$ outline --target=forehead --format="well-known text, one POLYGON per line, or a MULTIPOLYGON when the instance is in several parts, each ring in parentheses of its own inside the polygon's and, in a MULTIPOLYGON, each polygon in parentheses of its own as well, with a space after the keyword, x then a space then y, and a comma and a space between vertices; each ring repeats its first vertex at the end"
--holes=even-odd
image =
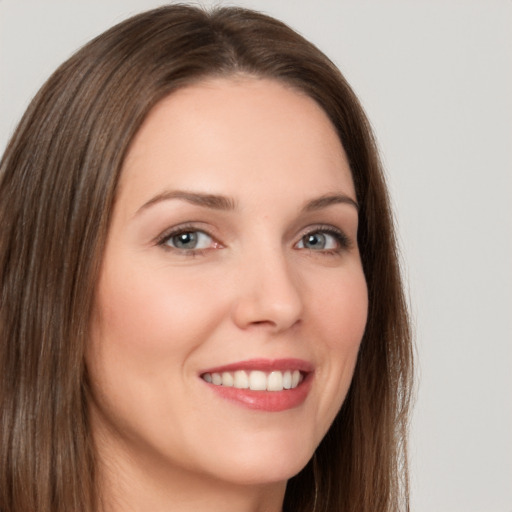
POLYGON ((251 190, 255 193, 265 184, 277 193, 302 189, 304 194, 324 193, 333 189, 354 195, 351 174, 342 145, 330 120, 314 100, 302 93, 276 81, 243 77, 211 79, 176 91, 156 105, 150 113, 132 142, 126 158, 121 179, 121 190, 130 190, 139 194, 150 193, 155 187, 200 189, 208 193, 225 193, 235 196, 251 190))

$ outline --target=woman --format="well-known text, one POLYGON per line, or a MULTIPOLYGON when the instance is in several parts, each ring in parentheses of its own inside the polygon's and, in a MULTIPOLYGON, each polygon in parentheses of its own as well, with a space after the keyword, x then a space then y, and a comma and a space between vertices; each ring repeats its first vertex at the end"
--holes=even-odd
POLYGON ((33 510, 187 510, 386 511, 407 509, 406 429, 411 373, 411 350, 407 314, 401 286, 388 199, 371 130, 358 101, 338 70, 322 53, 283 24, 264 15, 240 9, 219 9, 209 13, 192 7, 169 6, 133 17, 92 41, 56 71, 33 101, 5 152, 0 174, 2 386, 0 409, 2 414, 0 505, 2 512, 33 510))

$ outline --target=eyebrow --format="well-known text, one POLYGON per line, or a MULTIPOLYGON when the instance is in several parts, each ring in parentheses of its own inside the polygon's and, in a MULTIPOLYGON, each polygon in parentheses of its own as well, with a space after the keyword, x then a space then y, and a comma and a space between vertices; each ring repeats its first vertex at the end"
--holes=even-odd
MULTIPOLYGON (((221 195, 211 194, 178 190, 169 190, 157 195, 142 205, 138 210, 136 214, 160 202, 177 199, 185 201, 195 205, 216 210, 227 211, 231 211, 236 209, 236 201, 229 197, 221 195)), ((344 194, 327 194, 307 202, 302 209, 303 212, 312 212, 320 210, 336 204, 347 204, 352 206, 359 212, 359 205, 354 199, 344 194)))
POLYGON ((359 212, 359 205, 355 200, 348 196, 344 194, 327 194, 320 197, 307 202, 303 209, 304 212, 310 212, 320 210, 328 207, 332 205, 341 204, 347 204, 353 206, 359 212))
POLYGON ((236 204, 234 200, 228 197, 220 195, 210 194, 177 190, 173 190, 171 191, 165 191, 149 200, 141 206, 137 212, 138 213, 160 202, 170 200, 177 199, 185 201, 189 203, 211 209, 228 211, 236 209, 236 204))

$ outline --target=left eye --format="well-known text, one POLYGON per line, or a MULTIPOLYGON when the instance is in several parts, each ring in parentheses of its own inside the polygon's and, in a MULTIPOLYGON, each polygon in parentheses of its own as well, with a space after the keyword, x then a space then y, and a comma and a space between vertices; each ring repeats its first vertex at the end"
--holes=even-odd
POLYGON ((324 231, 316 231, 318 232, 309 233, 301 238, 297 245, 297 248, 302 249, 316 250, 317 251, 338 249, 340 247, 340 243, 339 238, 335 234, 331 234, 324 231))
POLYGON ((211 236, 201 231, 191 231, 183 231, 169 236, 163 241, 163 245, 167 245, 175 249, 184 250, 197 250, 206 249, 212 246, 214 242, 211 236))

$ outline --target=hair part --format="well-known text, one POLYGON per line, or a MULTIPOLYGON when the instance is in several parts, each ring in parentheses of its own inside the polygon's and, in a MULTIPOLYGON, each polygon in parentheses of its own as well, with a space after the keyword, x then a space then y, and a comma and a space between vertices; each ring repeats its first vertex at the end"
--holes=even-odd
POLYGON ((323 108, 337 131, 350 164, 360 211, 358 241, 369 294, 368 320, 350 390, 335 421, 306 467, 288 483, 283 510, 297 512, 323 511, 386 512, 408 509, 406 433, 412 376, 412 347, 406 302, 403 295, 390 204, 372 130, 355 94, 333 63, 314 46, 278 20, 241 8, 219 8, 208 12, 191 6, 171 5, 138 15, 98 36, 62 65, 49 79, 29 106, 8 146, 0 166, 0 372, 3 381, 0 390, 0 511, 7 512, 38 510, 93 512, 98 504, 95 452, 88 423, 88 386, 84 357, 99 270, 122 165, 131 141, 154 105, 174 91, 207 78, 243 75, 276 80, 310 96, 323 108))

